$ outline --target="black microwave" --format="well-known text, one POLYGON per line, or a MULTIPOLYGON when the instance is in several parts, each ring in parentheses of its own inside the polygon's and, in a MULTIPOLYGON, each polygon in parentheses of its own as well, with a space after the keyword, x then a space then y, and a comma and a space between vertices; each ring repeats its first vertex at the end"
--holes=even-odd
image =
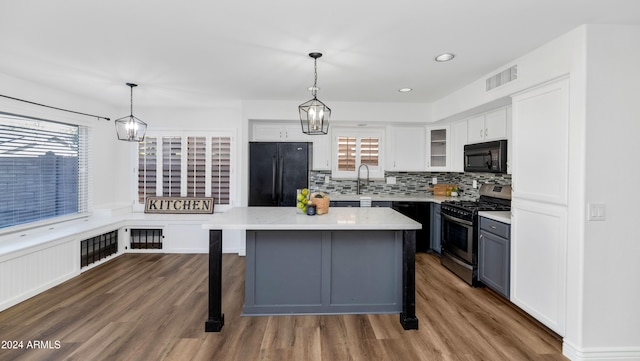
POLYGON ((464 145, 464 172, 481 172, 502 173, 506 173, 507 169, 507 140, 500 140, 488 142, 464 145))

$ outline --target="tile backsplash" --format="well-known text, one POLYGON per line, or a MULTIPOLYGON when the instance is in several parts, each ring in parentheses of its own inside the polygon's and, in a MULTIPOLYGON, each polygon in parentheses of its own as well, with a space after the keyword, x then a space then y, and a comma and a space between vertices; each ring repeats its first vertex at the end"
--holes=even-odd
MULTIPOLYGON (((361 179, 361 194, 380 194, 409 195, 430 194, 426 189, 431 186, 432 178, 436 177, 438 183, 456 183, 465 198, 478 198, 479 190, 472 187, 474 179, 480 185, 484 183, 511 184, 511 174, 479 173, 438 172, 385 172, 385 177, 396 177, 396 184, 387 184, 386 180, 370 180, 368 184, 361 179)), ((329 194, 357 194, 357 181, 353 179, 332 179, 330 171, 310 171, 310 190, 315 191, 322 191, 329 194), (330 179, 329 183, 325 185, 325 179, 328 175, 330 179)))

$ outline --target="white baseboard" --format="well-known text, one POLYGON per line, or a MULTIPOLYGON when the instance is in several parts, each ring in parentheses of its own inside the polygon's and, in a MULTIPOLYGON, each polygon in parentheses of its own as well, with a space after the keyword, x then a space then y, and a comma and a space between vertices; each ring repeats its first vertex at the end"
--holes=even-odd
POLYGON ((640 347, 604 347, 578 348, 568 342, 564 341, 563 344, 563 355, 573 361, 640 361, 640 347))

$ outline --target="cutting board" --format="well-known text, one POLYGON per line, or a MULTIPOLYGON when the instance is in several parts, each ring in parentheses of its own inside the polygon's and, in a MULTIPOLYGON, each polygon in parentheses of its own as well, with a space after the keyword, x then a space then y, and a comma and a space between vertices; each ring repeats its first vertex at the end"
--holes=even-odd
POLYGON ((449 187, 453 188, 457 187, 457 184, 449 183, 439 183, 434 185, 430 188, 427 188, 428 191, 433 191, 433 194, 436 195, 444 196, 446 195, 446 191, 449 187))

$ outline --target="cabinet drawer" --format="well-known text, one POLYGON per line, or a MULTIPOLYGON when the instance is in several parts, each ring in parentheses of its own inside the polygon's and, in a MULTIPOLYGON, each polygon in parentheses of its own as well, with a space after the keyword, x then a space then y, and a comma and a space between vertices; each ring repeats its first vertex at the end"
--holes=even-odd
POLYGON ((494 234, 504 238, 509 239, 510 237, 510 225, 497 221, 483 217, 480 217, 480 229, 494 234))

